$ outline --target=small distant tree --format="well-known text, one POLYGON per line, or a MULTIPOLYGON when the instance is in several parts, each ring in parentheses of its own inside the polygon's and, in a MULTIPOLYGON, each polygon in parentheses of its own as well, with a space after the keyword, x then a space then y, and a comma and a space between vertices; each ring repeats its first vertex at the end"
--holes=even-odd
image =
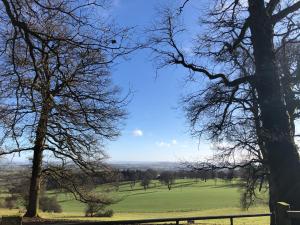
POLYGON ((60 186, 58 184, 56 180, 51 177, 46 177, 44 183, 45 181, 45 186, 46 190, 55 190, 60 188, 60 186))
POLYGON ((157 175, 157 171, 156 171, 152 169, 147 169, 147 170, 142 172, 141 175, 141 186, 143 186, 145 190, 149 187, 149 185, 151 182, 151 180, 156 179, 157 175))
POLYGON ((129 172, 129 177, 130 185, 131 189, 133 189, 135 185, 138 178, 138 175, 136 171, 132 170, 130 171, 129 172))
POLYGON ((114 170, 112 174, 113 175, 112 178, 112 183, 116 191, 119 191, 120 185, 120 181, 121 183, 124 179, 124 174, 122 173, 118 170, 114 170))
POLYGON ((169 190, 171 190, 172 186, 175 182, 175 177, 173 172, 168 171, 164 171, 160 174, 159 178, 160 182, 168 187, 169 190))
POLYGON ((143 190, 147 190, 151 181, 150 177, 146 176, 142 177, 140 184, 141 184, 141 186, 145 189, 143 190))
POLYGON ((147 169, 145 173, 147 173, 147 177, 148 175, 152 181, 153 180, 157 178, 158 172, 156 170, 152 169, 147 169))
POLYGON ((224 181, 226 178, 226 172, 225 174, 224 170, 220 171, 218 171, 218 178, 224 181))
POLYGON ((218 179, 217 171, 211 171, 211 177, 214 181, 214 185, 218 184, 217 183, 217 177, 218 179))
POLYGON ((226 174, 226 181, 232 182, 232 181, 234 177, 234 170, 228 170, 226 174))

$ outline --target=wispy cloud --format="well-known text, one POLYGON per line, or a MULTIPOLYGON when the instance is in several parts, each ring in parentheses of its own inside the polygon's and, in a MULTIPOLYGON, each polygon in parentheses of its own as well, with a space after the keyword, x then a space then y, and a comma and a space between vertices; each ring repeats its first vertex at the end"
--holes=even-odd
POLYGON ((161 142, 157 142, 156 145, 159 147, 171 147, 171 144, 163 141, 159 141, 161 142))
POLYGON ((169 142, 162 141, 156 142, 156 144, 158 147, 162 147, 163 149, 163 147, 167 148, 177 145, 177 143, 178 143, 176 139, 174 139, 169 142))
POLYGON ((177 141, 178 140, 174 139, 170 142, 174 145, 177 145, 177 141))
POLYGON ((139 137, 143 136, 143 131, 139 129, 136 129, 132 131, 132 135, 135 137, 139 137))

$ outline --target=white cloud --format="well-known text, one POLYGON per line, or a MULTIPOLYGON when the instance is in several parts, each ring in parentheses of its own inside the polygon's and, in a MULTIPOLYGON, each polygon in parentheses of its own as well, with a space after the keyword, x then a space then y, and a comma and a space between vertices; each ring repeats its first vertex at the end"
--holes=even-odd
POLYGON ((174 145, 178 144, 177 143, 177 141, 178 140, 174 139, 170 142, 174 145))
POLYGON ((135 137, 139 137, 143 136, 143 131, 139 129, 136 129, 132 131, 132 135, 135 137))
POLYGON ((163 147, 167 147, 167 148, 171 147, 171 144, 170 143, 166 143, 166 142, 161 141, 156 143, 158 145, 156 146, 163 147))
POLYGON ((169 142, 162 141, 158 142, 156 142, 156 145, 159 147, 166 147, 167 148, 177 145, 178 141, 177 143, 177 140, 174 139, 169 142))

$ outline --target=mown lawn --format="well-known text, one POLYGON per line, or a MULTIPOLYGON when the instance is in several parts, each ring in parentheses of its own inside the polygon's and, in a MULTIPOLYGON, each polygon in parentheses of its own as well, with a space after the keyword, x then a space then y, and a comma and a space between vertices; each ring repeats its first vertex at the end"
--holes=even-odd
MULTIPOLYGON (((212 215, 217 215, 249 213, 267 213, 268 209, 265 203, 267 199, 265 194, 261 194, 264 200, 258 201, 256 205, 247 211, 240 209, 240 190, 236 182, 229 183, 219 180, 215 183, 214 179, 206 182, 187 179, 177 180, 170 191, 166 187, 158 182, 152 182, 151 187, 145 191, 138 183, 132 190, 127 182, 120 185, 119 190, 111 193, 114 198, 122 200, 109 207, 113 209, 115 213, 112 218, 99 218, 96 220, 116 220, 137 219, 152 218, 175 217, 203 216, 212 215)), ((49 195, 56 195, 63 209, 63 213, 59 214, 43 213, 41 215, 46 218, 69 219, 85 219, 84 214, 85 205, 74 200, 70 194, 58 193, 49 193, 49 195)), ((236 219, 235 225, 248 225, 269 224, 269 218, 265 217, 261 218, 254 218, 236 219)), ((205 224, 229 224, 229 220, 220 220, 218 221, 205 221, 205 224)), ((18 213, 17 211, 0 210, 0 215, 18 213)), ((105 188, 99 186, 99 190, 105 188)), ((92 218, 94 221, 96 218, 92 218)))
MULTIPOLYGON (((66 213, 66 212, 58 214, 46 213, 39 213, 44 218, 60 220, 87 220, 98 221, 121 220, 143 219, 152 218, 189 217, 196 216, 221 215, 235 214, 256 213, 268 213, 267 207, 255 207, 246 212, 238 208, 231 208, 215 209, 199 211, 183 212, 172 212, 150 213, 116 213, 113 217, 109 218, 89 218, 83 217, 81 213, 66 213)), ((248 218, 234 219, 234 225, 269 225, 269 217, 258 217, 256 218, 248 218)), ((228 219, 223 220, 214 220, 198 221, 197 224, 216 225, 229 225, 230 223, 228 219)), ((0 216, 5 215, 19 215, 18 210, 14 210, 0 209, 0 216)))
MULTIPOLYGON (((184 212, 208 210, 212 209, 235 208, 240 208, 240 190, 236 182, 228 183, 218 180, 216 184, 213 180, 195 182, 194 180, 184 179, 182 180, 177 180, 170 191, 166 187, 157 182, 151 184, 150 188, 145 191, 138 183, 132 191, 129 184, 123 184, 119 186, 119 191, 113 192, 114 198, 122 200, 117 203, 110 206, 116 213, 146 213, 169 212, 184 212)), ((84 204, 79 203, 73 199, 71 195, 65 194, 57 194, 58 199, 65 213, 74 212, 82 213, 84 210, 84 204)), ((256 204, 259 206, 264 206, 264 201, 260 201, 256 204)))

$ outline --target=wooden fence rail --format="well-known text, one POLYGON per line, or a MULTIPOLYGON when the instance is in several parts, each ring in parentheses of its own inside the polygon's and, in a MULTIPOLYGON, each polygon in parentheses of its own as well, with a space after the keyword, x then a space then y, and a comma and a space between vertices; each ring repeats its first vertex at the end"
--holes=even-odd
POLYGON ((282 202, 278 202, 276 208, 275 217, 276 221, 276 225, 291 225, 293 219, 299 219, 300 221, 300 211, 292 211, 290 210, 290 206, 288 203, 282 202))
MULTIPOLYGON (((192 217, 170 218, 147 219, 139 220, 134 220, 112 221, 101 221, 95 222, 97 221, 91 222, 84 221, 80 222, 74 222, 60 221, 62 222, 58 224, 60 225, 114 225, 125 225, 134 224, 165 223, 170 222, 168 223, 173 223, 178 224, 181 222, 186 222, 190 224, 194 223, 195 221, 206 220, 224 219, 228 219, 230 225, 234 225, 234 219, 239 218, 260 217, 272 216, 271 215, 270 213, 265 213, 263 214, 246 214, 232 215, 212 216, 192 217)), ((9 221, 9 223, 4 225, 9 225, 16 224, 17 225, 22 224, 22 220, 21 222, 18 217, 4 217, 1 222, 5 221, 9 221), (11 222, 15 220, 15 223, 11 222)), ((43 225, 47 225, 44 222, 43 225)))
MULTIPOLYGON (((67 223, 66 224, 67 225, 113 225, 111 224, 118 225, 140 224, 144 224, 167 223, 173 223, 178 224, 181 222, 186 222, 190 224, 194 223, 195 221, 206 220, 224 219, 228 219, 230 225, 234 225, 234 219, 238 218, 259 217, 268 217, 272 215, 269 213, 265 213, 263 214, 250 214, 232 215, 212 216, 192 217, 172 218, 147 219, 139 220, 134 220, 114 221, 108 221, 88 222, 67 223)), ((60 224, 60 225, 64 225, 64 224, 60 224)))
MULTIPOLYGON (((114 224, 119 225, 123 224, 126 225, 133 224, 166 223, 166 222, 178 224, 181 222, 193 223, 196 221, 205 220, 228 219, 230 224, 230 225, 234 225, 234 219, 238 218, 261 217, 268 217, 272 215, 271 213, 264 213, 262 214, 248 214, 232 215, 212 216, 192 217, 170 218, 149 219, 137 220, 110 221, 86 222, 71 222, 61 221, 60 225, 106 225, 110 225, 114 224)), ((286 203, 282 202, 277 202, 276 209, 274 213, 276 222, 276 225, 291 225, 293 219, 300 219, 300 211, 294 211, 290 210, 290 205, 286 203)), ((22 225, 22 217, 3 217, 0 225, 22 225)), ((43 225, 47 225, 44 222, 43 225)))

